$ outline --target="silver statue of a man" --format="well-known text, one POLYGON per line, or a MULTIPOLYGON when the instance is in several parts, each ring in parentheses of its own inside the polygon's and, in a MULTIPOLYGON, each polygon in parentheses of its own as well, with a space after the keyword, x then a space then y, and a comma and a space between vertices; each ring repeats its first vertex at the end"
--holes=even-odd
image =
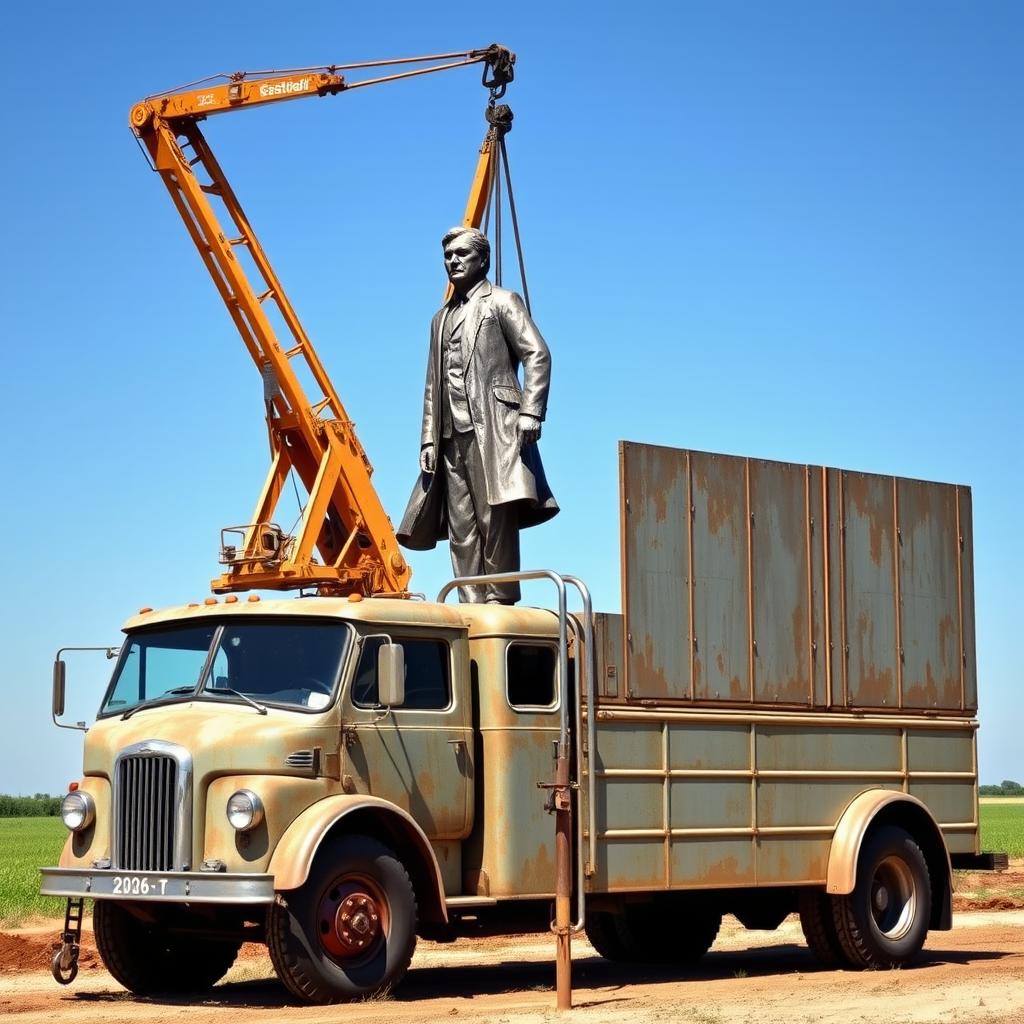
MULTIPOLYGON (((518 294, 493 285, 485 278, 491 261, 489 239, 475 228, 455 227, 442 237, 445 269, 455 292, 432 319, 423 409, 420 460, 421 473, 396 536, 405 547, 420 550, 433 548, 438 540, 449 539, 453 569, 456 577, 517 571, 520 565, 519 530, 548 520, 559 511, 545 478, 537 445, 546 411, 551 366, 549 350, 518 294), (522 385, 517 374, 522 366, 522 385)), ((520 598, 518 583, 460 588, 460 601, 511 604, 520 598)))

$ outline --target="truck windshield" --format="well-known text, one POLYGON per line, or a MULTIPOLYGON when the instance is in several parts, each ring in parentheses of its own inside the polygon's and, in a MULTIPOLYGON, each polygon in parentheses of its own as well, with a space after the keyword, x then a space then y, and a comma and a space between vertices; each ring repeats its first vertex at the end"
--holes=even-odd
POLYGON ((207 624, 135 633, 127 639, 100 714, 118 714, 153 700, 196 699, 239 701, 242 693, 261 704, 290 706, 316 712, 330 705, 348 644, 349 626, 339 622, 253 622, 207 624))

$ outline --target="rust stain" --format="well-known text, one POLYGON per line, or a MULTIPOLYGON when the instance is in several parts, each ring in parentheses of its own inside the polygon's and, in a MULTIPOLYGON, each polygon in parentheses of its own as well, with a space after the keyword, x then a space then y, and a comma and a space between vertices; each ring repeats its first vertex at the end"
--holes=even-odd
POLYGON ((417 773, 415 785, 422 797, 432 797, 435 792, 435 781, 432 773, 428 771, 417 773))
POLYGON ((555 864, 551 857, 547 843, 540 845, 535 856, 531 858, 525 858, 519 866, 519 872, 520 892, 544 892, 553 890, 555 883, 555 864))
POLYGON ((695 491, 703 500, 708 530, 712 534, 717 534, 727 528, 735 537, 742 518, 743 494, 744 490, 742 478, 743 459, 711 460, 711 464, 718 472, 712 475, 709 471, 706 458, 693 458, 695 491))
POLYGON ((722 676, 726 676, 726 669, 725 660, 722 652, 720 650, 716 656, 716 662, 719 672, 722 676))
POLYGON ((744 699, 748 696, 748 688, 742 682, 738 675, 733 675, 729 681, 730 693, 730 697, 737 700, 744 699))
POLYGON ((463 881, 465 892, 479 896, 486 897, 490 896, 490 887, 489 878, 485 870, 481 869, 480 870, 468 871, 464 874, 463 881))
MULTIPOLYGON (((869 556, 874 564, 879 567, 883 567, 883 548, 891 548, 891 525, 892 511, 891 500, 878 500, 879 496, 872 491, 872 482, 877 482, 884 478, 869 477, 858 474, 846 474, 844 478, 844 487, 846 496, 859 518, 866 520, 869 534, 869 556)), ((891 493, 887 490, 885 498, 891 493)))
POLYGON ((667 696, 669 692, 668 682, 664 673, 657 668, 653 636, 648 632, 643 638, 642 648, 637 650, 636 635, 633 639, 634 653, 630 666, 630 676, 629 680, 631 695, 648 698, 659 696, 667 696))
POLYGON ((854 675, 854 684, 851 688, 851 703, 875 707, 893 706, 895 702, 894 670, 890 668, 881 669, 864 653, 873 651, 874 625, 867 611, 863 610, 859 613, 855 627, 851 645, 856 652, 858 672, 854 675))
POLYGON ((700 873, 699 880, 704 883, 710 883, 722 885, 741 884, 750 880, 751 874, 749 869, 745 871, 741 869, 738 859, 734 855, 721 858, 710 864, 704 864, 700 873))

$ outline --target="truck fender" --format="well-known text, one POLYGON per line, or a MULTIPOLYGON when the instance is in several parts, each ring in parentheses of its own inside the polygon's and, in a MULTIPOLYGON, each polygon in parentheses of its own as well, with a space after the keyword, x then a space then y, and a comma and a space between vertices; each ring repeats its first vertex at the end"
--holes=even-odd
POLYGON ((298 888, 306 881, 318 849, 329 833, 337 830, 373 836, 390 846, 396 853, 408 872, 416 894, 420 921, 442 924, 448 920, 441 872, 431 845, 419 825, 406 811, 383 799, 367 795, 335 795, 319 801, 302 811, 290 824, 275 848, 268 870, 274 877, 274 890, 286 891, 298 888))
POLYGON ((926 805, 912 795, 899 791, 878 789, 861 793, 847 806, 836 827, 829 853, 826 881, 826 893, 833 895, 847 895, 854 891, 858 860, 863 840, 873 824, 892 824, 905 828, 920 846, 927 862, 933 891, 931 928, 947 931, 952 925, 952 874, 950 858, 941 830, 926 805))

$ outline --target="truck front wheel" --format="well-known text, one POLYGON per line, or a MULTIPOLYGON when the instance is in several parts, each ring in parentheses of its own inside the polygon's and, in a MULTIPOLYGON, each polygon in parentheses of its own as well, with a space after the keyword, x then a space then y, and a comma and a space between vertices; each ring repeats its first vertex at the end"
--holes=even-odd
POLYGON ((241 942, 229 940, 206 940, 199 937, 168 932, 160 923, 160 914, 152 915, 155 908, 146 906, 147 920, 132 913, 129 906, 116 901, 96 900, 93 913, 94 932, 97 948, 108 971, 124 987, 138 994, 199 992, 209 989, 228 971, 236 959, 241 942))
POLYGON ((904 963, 921 949, 927 934, 931 912, 931 891, 929 871, 922 851, 909 833, 899 827, 885 826, 868 835, 859 854, 855 887, 851 894, 834 898, 832 904, 836 934, 848 961, 854 966, 873 967, 893 967, 904 963))
POLYGON ((268 943, 275 971, 291 993, 305 1003, 325 1004, 382 995, 394 988, 405 974, 415 949, 417 912, 415 894, 407 872, 392 850, 371 837, 361 836, 338 836, 323 843, 305 884, 272 906, 268 926, 268 943))

